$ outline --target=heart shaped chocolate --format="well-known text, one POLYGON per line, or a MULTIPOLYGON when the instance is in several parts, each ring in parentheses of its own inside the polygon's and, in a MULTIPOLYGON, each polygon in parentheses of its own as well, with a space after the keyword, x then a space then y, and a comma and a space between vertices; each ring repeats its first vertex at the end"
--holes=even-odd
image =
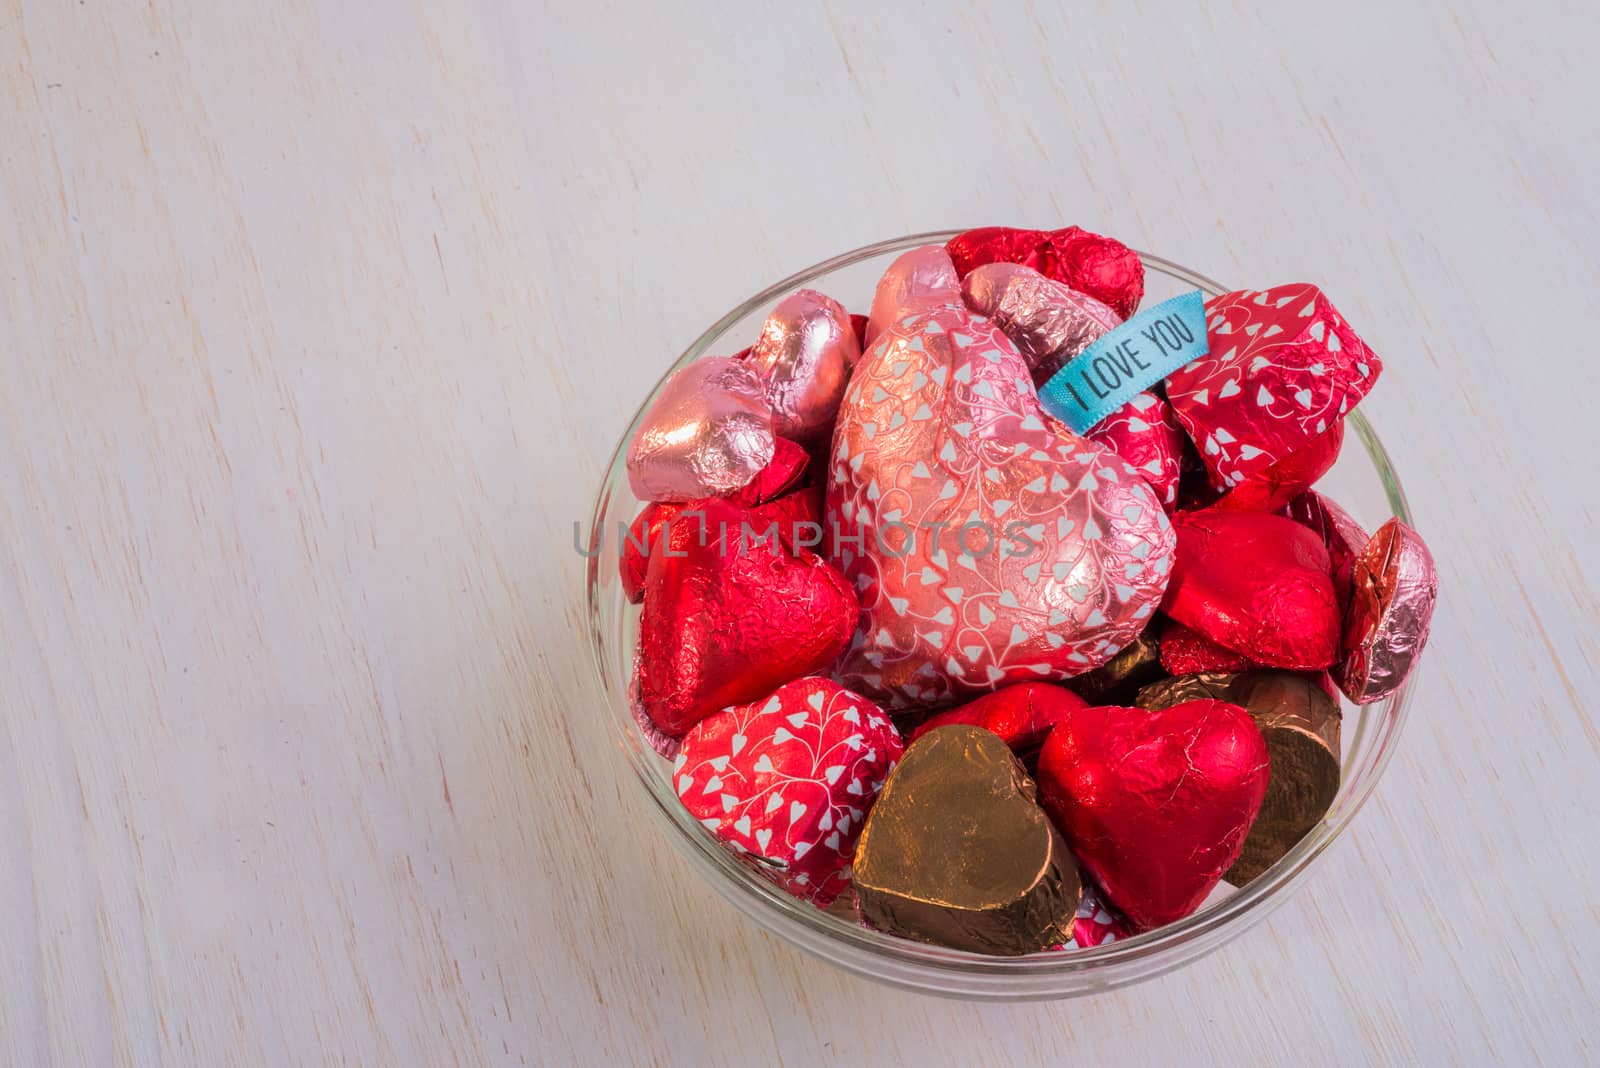
POLYGON ((1340 782, 1340 712, 1326 676, 1280 671, 1254 671, 1237 674, 1198 674, 1163 680, 1143 688, 1136 699, 1139 707, 1158 710, 1205 697, 1237 704, 1249 711, 1266 743, 1270 769, 1268 786, 1259 814, 1250 829, 1238 858, 1222 877, 1233 885, 1244 886, 1280 859, 1323 818, 1336 797, 1340 782))
POLYGON ((688 732, 674 764, 674 785, 683 804, 716 836, 756 861, 756 869, 799 897, 825 907, 848 886, 851 860, 866 814, 904 747, 898 731, 878 708, 827 679, 803 678, 782 686, 769 697, 707 717, 688 732))
POLYGON ((1328 550, 1316 532, 1285 517, 1256 512, 1222 512, 1210 510, 1176 515, 1177 551, 1172 580, 1162 605, 1162 611, 1204 637, 1261 665, 1301 670, 1320 670, 1333 664, 1338 655, 1341 623, 1328 550))
POLYGON ((848 311, 838 302, 818 292, 803 288, 780 301, 763 325, 761 334, 748 356, 748 364, 761 375, 778 434, 808 444, 830 429, 852 368, 861 353, 848 311))
POLYGON ((1199 450, 1215 487, 1233 487, 1248 481, 1327 431, 1366 395, 1378 378, 1383 365, 1316 286, 1299 282, 1265 290, 1233 292, 1207 300, 1208 352, 1170 375, 1166 382, 1166 395, 1199 450))
POLYGON ((1076 855, 1109 901, 1141 931, 1162 926, 1194 911, 1237 858, 1262 802, 1268 783, 1268 753, 1261 735, 1245 709, 1218 700, 1195 700, 1162 711, 1102 706, 1078 712, 1051 733, 1041 754, 1039 768, 1040 799, 1076 855))
MULTIPOLYGON (((752 508, 761 520, 759 529, 774 521, 778 522, 780 535, 792 537, 794 520, 820 521, 820 500, 813 516, 807 508, 797 515, 789 504, 779 504, 779 499, 803 481, 811 458, 805 449, 794 442, 781 437, 776 439, 772 459, 753 480, 725 497, 731 504, 752 508)), ((641 602, 652 547, 665 536, 669 525, 682 513, 690 512, 689 522, 699 522, 697 501, 683 502, 657 502, 649 504, 640 512, 623 536, 619 554, 619 569, 624 592, 631 604, 641 602)))
POLYGON ((1428 637, 1437 590, 1437 572, 1430 552, 1418 533, 1394 517, 1381 526, 1353 560, 1352 593, 1344 622, 1345 659, 1333 672, 1342 690, 1358 705, 1382 699, 1400 686, 1413 670, 1428 637))
POLYGON ((962 279, 961 296, 969 309, 992 320, 1015 344, 1028 365, 1034 382, 1040 386, 1102 335, 1119 326, 1123 318, 1098 301, 1047 278, 1031 268, 1008 262, 995 262, 975 268, 962 279))
POLYGON ((645 584, 638 652, 639 705, 656 727, 668 737, 679 736, 705 717, 725 707, 766 697, 782 684, 829 666, 844 648, 857 621, 856 597, 838 570, 811 552, 792 553, 778 540, 759 541, 745 535, 745 527, 756 528, 752 513, 719 500, 702 502, 703 523, 674 522, 666 538, 653 548, 645 584))
POLYGON ((862 357, 846 394, 835 430, 827 505, 830 552, 863 594, 863 623, 837 671, 846 685, 894 707, 944 702, 989 691, 1012 682, 1058 680, 1090 670, 1108 660, 1140 633, 1166 588, 1175 535, 1154 493, 1130 466, 1112 453, 1046 422, 1025 363, 1013 344, 990 323, 959 307, 943 307, 896 322, 862 357))
POLYGON ((1146 391, 1139 394, 1088 431, 1087 438, 1113 451, 1132 465, 1157 493, 1162 503, 1169 511, 1176 505, 1181 475, 1181 463, 1186 441, 1184 432, 1167 402, 1155 393, 1146 391))
POLYGON ((864 334, 864 342, 869 345, 888 327, 909 315, 938 306, 960 305, 961 297, 960 283, 949 255, 939 246, 924 246, 907 251, 891 262, 877 284, 864 334))
POLYGON ((1344 420, 1340 419, 1277 462, 1246 477, 1216 501, 1214 507, 1220 510, 1252 510, 1278 512, 1319 480, 1337 461, 1344 438, 1344 420))
POLYGON ((775 451, 773 417, 766 400, 763 382, 754 367, 728 357, 707 357, 682 368, 665 383, 639 425, 628 451, 627 466, 630 488, 643 501, 685 501, 724 494, 748 484, 768 465, 775 451))
POLYGON ((1218 672, 1242 672, 1261 666, 1245 655, 1220 645, 1178 622, 1168 619, 1160 622, 1159 655, 1161 666, 1169 675, 1178 676, 1218 672))
POLYGON ((1020 956, 1062 942, 1071 935, 1081 890, 1076 867, 1060 836, 1036 802, 1034 784, 1002 740, 990 731, 967 724, 936 728, 913 742, 907 749, 871 809, 856 853, 854 879, 862 916, 874 926, 910 938, 980 953, 1020 956))

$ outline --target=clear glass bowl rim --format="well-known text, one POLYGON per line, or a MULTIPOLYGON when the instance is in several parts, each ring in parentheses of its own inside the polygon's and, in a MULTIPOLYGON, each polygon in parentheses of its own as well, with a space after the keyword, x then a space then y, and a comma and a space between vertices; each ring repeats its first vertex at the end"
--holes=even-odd
MULTIPOLYGON (((645 410, 668 377, 718 344, 730 327, 764 306, 839 269, 926 244, 943 244, 962 230, 944 230, 889 239, 822 261, 763 289, 718 319, 668 368, 634 414, 609 463, 591 521, 586 589, 592 660, 609 705, 617 740, 678 852, 727 901, 762 928, 839 968, 895 986, 943 996, 985 1000, 1032 1000, 1067 997, 1108 990, 1164 974, 1211 951, 1261 921, 1297 887, 1327 848, 1343 833, 1369 797, 1389 761, 1408 712, 1409 682, 1383 701, 1360 709, 1349 753, 1371 755, 1348 767, 1330 814, 1275 865, 1245 887, 1179 921, 1147 933, 1095 947, 1017 957, 991 957, 909 941, 853 923, 804 903, 755 875, 716 842, 680 804, 657 755, 642 739, 630 713, 627 689, 632 651, 621 649, 621 599, 614 557, 603 551, 605 525, 614 493, 625 484, 625 452, 645 410)), ((1376 469, 1392 514, 1410 524, 1409 508, 1387 453, 1360 411, 1352 411, 1346 422, 1376 469)), ((1160 257, 1140 252, 1145 268, 1214 295, 1229 291, 1222 284, 1160 257)))

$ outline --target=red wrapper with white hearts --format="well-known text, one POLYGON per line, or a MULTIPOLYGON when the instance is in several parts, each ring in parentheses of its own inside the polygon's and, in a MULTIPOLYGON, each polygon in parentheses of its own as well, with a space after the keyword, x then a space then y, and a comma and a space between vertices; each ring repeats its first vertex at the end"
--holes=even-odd
POLYGON ((1170 512, 1177 502, 1185 434, 1171 406, 1157 394, 1147 391, 1139 394, 1090 430, 1085 437, 1112 450, 1131 465, 1155 490, 1165 509, 1170 512))
POLYGON ((1091 881, 1085 881, 1072 928, 1072 940, 1048 948, 1052 952, 1072 951, 1112 943, 1135 934, 1130 924, 1106 903, 1097 887, 1091 881))
POLYGON ((1320 479, 1336 462, 1344 440, 1344 423, 1341 419, 1282 460, 1242 481, 1220 497, 1213 506, 1220 510, 1278 511, 1320 479))
POLYGON ((1213 484, 1220 488, 1241 485, 1287 457, 1338 422, 1371 388, 1381 371, 1381 362, 1315 285, 1296 283, 1259 291, 1232 292, 1206 302, 1209 352, 1167 377, 1166 394, 1178 418, 1198 446, 1213 484))
POLYGON ((1085 882, 1073 928, 1073 948, 1090 948, 1104 944, 1109 944, 1134 933, 1128 921, 1113 910, 1105 901, 1099 889, 1090 882, 1085 882))
POLYGON ((903 741, 887 716, 872 703, 824 678, 799 679, 778 689, 769 698, 732 708, 703 720, 686 734, 673 768, 677 794, 691 813, 719 838, 756 861, 755 868, 797 896, 825 907, 848 886, 850 865, 866 813, 903 750, 903 741))

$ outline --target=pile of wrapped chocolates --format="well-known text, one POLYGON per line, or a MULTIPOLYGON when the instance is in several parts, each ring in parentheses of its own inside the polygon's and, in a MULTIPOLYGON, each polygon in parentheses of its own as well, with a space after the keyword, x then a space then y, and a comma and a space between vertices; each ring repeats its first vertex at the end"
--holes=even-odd
POLYGON ((1345 416, 1377 382, 1382 362, 1315 285, 1290 284, 1205 298, 1197 291, 1143 309, 1144 265, 1124 244, 1074 227, 1049 232, 991 226, 900 255, 881 277, 866 317, 811 289, 783 298, 745 352, 696 360, 664 383, 628 448, 629 483, 646 505, 621 544, 622 586, 641 611, 631 701, 642 732, 667 759, 680 801, 728 850, 789 893, 850 920, 909 939, 999 956, 1087 946, 1166 925, 1198 909, 1223 881, 1240 887, 1266 871, 1323 819, 1341 784, 1340 694, 1359 705, 1389 696, 1414 668, 1427 636, 1437 580, 1417 532, 1392 518, 1371 535, 1313 486, 1340 454, 1345 416))

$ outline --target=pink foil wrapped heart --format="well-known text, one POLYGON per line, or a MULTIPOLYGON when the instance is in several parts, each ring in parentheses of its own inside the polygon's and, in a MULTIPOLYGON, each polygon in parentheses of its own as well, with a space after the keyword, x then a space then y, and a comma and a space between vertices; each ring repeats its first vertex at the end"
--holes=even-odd
POLYGON ((724 495, 751 482, 771 462, 775 447, 773 419, 759 374, 747 362, 725 357, 707 357, 681 368, 662 386, 635 433, 626 459, 630 489, 641 501, 684 501, 724 495))
POLYGON ((1120 325, 1122 317, 1102 303, 1046 277, 1030 267, 1008 262, 987 263, 970 271, 962 281, 962 298, 970 309, 993 320, 1016 345, 1029 366, 1035 385, 1042 386, 1048 379, 1101 336, 1120 325))
POLYGON ((868 346, 888 327, 904 317, 936 307, 961 304, 961 290, 955 267, 944 247, 924 246, 907 251, 893 261, 877 283, 863 340, 868 346))
POLYGON ((830 429, 851 369, 861 353, 848 311, 834 299, 805 288, 781 300, 764 324, 760 337, 750 351, 748 362, 761 376, 774 419, 776 434, 808 444, 830 429))
POLYGON ((1023 358, 996 326, 960 307, 943 307, 894 323, 863 356, 846 393, 835 432, 827 504, 829 551, 863 595, 862 624, 836 670, 846 685, 897 707, 944 702, 993 690, 1007 683, 1063 679, 1102 665, 1139 634, 1162 597, 1172 563, 1175 535, 1152 490, 1125 460, 1046 421, 1023 358))
POLYGON ((1428 637, 1437 590, 1437 572, 1432 556, 1418 533, 1395 517, 1383 524, 1354 558, 1352 576, 1352 595, 1345 614, 1343 642, 1348 657, 1333 670, 1339 686, 1358 705, 1381 700, 1401 686, 1413 671, 1428 637))

